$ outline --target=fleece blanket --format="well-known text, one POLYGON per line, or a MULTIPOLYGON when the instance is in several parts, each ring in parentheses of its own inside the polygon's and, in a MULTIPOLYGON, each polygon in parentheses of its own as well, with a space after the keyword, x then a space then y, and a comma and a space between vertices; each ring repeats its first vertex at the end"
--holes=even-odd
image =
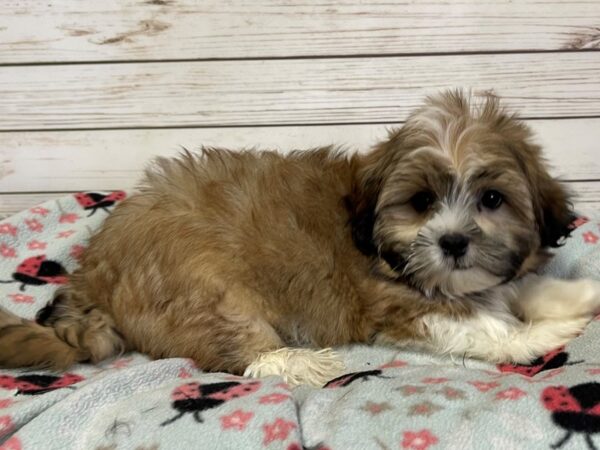
MULTIPOLYGON (((129 354, 96 366, 76 365, 65 374, 26 370, 0 370, 0 449, 287 449, 403 449, 422 450, 437 448, 484 449, 600 448, 600 321, 593 321, 582 336, 527 366, 495 366, 471 360, 454 360, 387 348, 356 346, 340 349, 349 372, 318 389, 302 386, 293 390, 277 377, 256 380, 224 374, 205 373, 186 358, 151 361, 143 355, 129 354)), ((126 193, 81 193, 39 205, 0 222, 0 306, 30 320, 51 299, 53 291, 67 280, 68 273, 75 269, 89 237, 126 193)), ((547 268, 552 275, 566 277, 599 276, 600 224, 582 217, 575 222, 573 235, 547 268)))

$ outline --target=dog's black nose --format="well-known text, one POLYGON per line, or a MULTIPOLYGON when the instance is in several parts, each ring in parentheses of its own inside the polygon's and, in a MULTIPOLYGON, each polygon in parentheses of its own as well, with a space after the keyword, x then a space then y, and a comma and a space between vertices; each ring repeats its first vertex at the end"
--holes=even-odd
POLYGON ((457 258, 464 256, 467 250, 469 243, 469 238, 461 234, 447 234, 442 236, 439 240, 439 244, 443 251, 445 255, 450 256, 457 258))

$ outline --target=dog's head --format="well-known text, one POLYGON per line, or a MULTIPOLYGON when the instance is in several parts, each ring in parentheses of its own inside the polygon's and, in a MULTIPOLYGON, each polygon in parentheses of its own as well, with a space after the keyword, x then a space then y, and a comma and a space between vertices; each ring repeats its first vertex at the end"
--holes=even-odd
POLYGON ((352 221, 355 240, 364 251, 378 254, 394 276, 419 288, 428 296, 437 292, 454 297, 484 290, 512 279, 539 266, 546 256, 545 248, 558 246, 561 240, 568 235, 573 216, 565 190, 548 172, 538 146, 532 143, 532 134, 526 125, 505 112, 494 98, 490 97, 476 104, 461 92, 453 91, 428 99, 425 106, 412 114, 401 129, 390 134, 390 138, 360 160, 352 221))

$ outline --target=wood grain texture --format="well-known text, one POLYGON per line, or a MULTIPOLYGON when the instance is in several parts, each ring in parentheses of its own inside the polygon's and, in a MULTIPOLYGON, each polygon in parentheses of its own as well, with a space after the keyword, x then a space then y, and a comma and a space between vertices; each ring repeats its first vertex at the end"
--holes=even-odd
POLYGON ((46 0, 9 0, 4 2, 0 18, 0 63, 92 61, 284 57, 314 55, 408 54, 419 53, 585 49, 600 47, 600 5, 596 0, 559 2, 552 0, 479 0, 410 2, 349 0, 332 0, 297 2, 282 0, 101 0, 46 0))
POLYGON ((40 193, 14 194, 0 194, 0 220, 11 216, 11 215, 34 206, 53 199, 58 198, 63 195, 68 195, 68 193, 59 193, 44 192, 40 193))
MULTIPOLYGON (((302 149, 333 144, 361 151, 368 149, 379 140, 385 139, 387 131, 395 126, 373 125, 338 125, 331 126, 185 129, 48 132, 14 132, 1 134, 0 159, 0 192, 59 191, 122 189, 132 187, 151 158, 155 156, 173 156, 183 147, 193 150, 203 146, 219 146, 232 149, 251 148, 274 149, 284 152, 294 149, 302 149)), ((600 119, 571 119, 567 120, 536 120, 527 122, 537 134, 537 140, 543 147, 555 174, 567 180, 586 180, 600 178, 600 119)))
POLYGON ((475 93, 494 92, 525 117, 558 117, 597 115, 600 110, 600 58, 596 52, 578 53, 482 55, 467 55, 412 57, 207 62, 5 67, 0 70, 0 130, 118 127, 215 126, 395 122, 404 120, 409 112, 422 103, 424 95, 448 87, 459 86, 472 88, 475 93))
MULTIPOLYGON (((68 195, 72 192, 39 192, 35 193, 18 193, 0 194, 0 219, 7 217, 18 212, 34 206, 48 200, 56 199, 64 195, 68 195)), ((574 203, 576 210, 583 214, 597 217, 600 216, 600 181, 592 182, 567 182, 567 186, 574 194, 574 203)), ((94 189, 86 189, 89 191, 94 189)))

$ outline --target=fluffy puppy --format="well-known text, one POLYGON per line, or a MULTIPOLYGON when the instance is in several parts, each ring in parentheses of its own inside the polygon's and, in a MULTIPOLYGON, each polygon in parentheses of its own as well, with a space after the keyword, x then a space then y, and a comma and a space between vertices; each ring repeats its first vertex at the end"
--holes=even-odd
POLYGON ((92 240, 80 266, 38 323, 23 321, 5 312, 0 313, 0 366, 37 365, 61 370, 78 361, 96 362, 125 350, 137 350, 155 358, 189 357, 202 369, 258 376, 280 374, 290 382, 320 384, 339 374, 343 367, 333 354, 318 349, 359 342, 419 347, 440 354, 455 354, 496 362, 525 363, 567 342, 581 331, 600 305, 600 288, 593 280, 561 281, 531 275, 568 233, 573 218, 564 188, 550 177, 528 127, 503 111, 493 97, 478 105, 460 92, 450 92, 431 98, 385 141, 366 154, 346 155, 330 147, 282 155, 272 152, 232 152, 220 149, 205 149, 198 155, 185 154, 177 159, 161 159, 149 170, 138 192, 118 206, 92 240))

